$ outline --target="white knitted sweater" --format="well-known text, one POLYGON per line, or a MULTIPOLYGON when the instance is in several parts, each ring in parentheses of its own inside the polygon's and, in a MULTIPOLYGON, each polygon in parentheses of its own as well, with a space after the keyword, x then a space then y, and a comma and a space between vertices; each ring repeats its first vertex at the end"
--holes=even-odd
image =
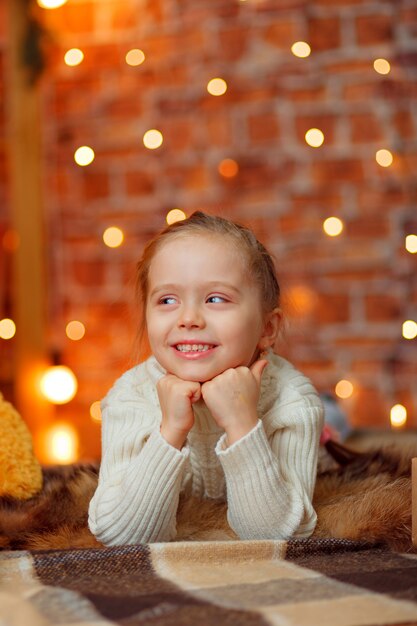
POLYGON ((199 497, 227 500, 229 524, 241 539, 273 539, 310 536, 316 524, 316 515, 311 503, 315 482, 319 440, 323 416, 322 404, 310 381, 283 358, 269 352, 267 366, 263 372, 258 410, 259 419, 256 427, 240 440, 227 447, 225 433, 216 423, 202 400, 193 405, 196 420, 181 451, 166 442, 160 434, 161 412, 155 384, 166 372, 153 357, 128 371, 119 378, 102 403, 102 459, 98 486, 89 508, 89 528, 102 543, 109 545, 170 541, 176 536, 176 514, 180 491, 199 497))

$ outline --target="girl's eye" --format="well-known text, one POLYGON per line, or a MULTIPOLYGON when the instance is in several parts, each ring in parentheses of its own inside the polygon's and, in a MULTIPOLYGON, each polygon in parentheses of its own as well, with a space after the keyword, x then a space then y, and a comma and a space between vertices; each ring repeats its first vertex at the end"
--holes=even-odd
POLYGON ((159 304, 164 304, 168 305, 175 304, 176 300, 174 297, 169 296, 167 297, 162 298, 159 300, 159 304))
POLYGON ((226 302, 226 299, 220 296, 216 295, 208 297, 207 302, 212 303, 222 303, 226 302))

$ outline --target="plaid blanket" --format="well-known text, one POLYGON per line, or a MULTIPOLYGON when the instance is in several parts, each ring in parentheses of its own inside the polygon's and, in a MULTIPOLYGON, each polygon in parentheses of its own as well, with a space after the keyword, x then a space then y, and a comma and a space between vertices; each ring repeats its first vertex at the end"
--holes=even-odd
POLYGON ((260 626, 264 625, 297 626, 345 626, 417 624, 417 554, 397 554, 390 550, 344 540, 308 540, 280 541, 182 542, 96 549, 0 552, 0 626, 49 626, 53 625, 102 626, 109 624, 167 626, 260 626))

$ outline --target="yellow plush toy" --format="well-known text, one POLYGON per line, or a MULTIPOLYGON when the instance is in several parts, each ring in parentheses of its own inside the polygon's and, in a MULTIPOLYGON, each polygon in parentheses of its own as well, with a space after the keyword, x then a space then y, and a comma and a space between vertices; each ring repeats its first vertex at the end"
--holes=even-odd
POLYGON ((0 392, 0 496, 8 496, 23 500, 30 498, 42 489, 42 473, 40 465, 33 453, 32 438, 29 430, 19 414, 10 403, 6 401, 0 392))

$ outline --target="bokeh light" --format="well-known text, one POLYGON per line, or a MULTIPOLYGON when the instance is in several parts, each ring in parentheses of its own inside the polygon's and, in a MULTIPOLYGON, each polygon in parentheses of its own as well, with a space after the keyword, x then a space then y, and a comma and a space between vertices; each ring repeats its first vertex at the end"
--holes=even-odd
POLYGON ((8 340, 10 339, 15 335, 16 331, 16 326, 13 320, 9 318, 3 318, 0 322, 0 338, 3 339, 8 340))
POLYGON ((146 148, 153 150, 158 148, 162 145, 163 141, 163 135, 159 130, 155 129, 151 129, 146 131, 143 137, 143 142, 146 148))
POLYGON ((406 236, 405 241, 405 247, 408 252, 413 253, 417 253, 417 235, 413 234, 410 234, 406 236))
POLYGON ((144 52, 140 49, 132 49, 127 52, 127 53, 125 57, 126 63, 131 66, 138 66, 142 64, 145 60, 145 56, 144 52))
POLYGON ((84 58, 84 54, 81 49, 76 48, 72 48, 65 53, 64 58, 66 65, 71 66, 75 66, 80 65, 84 58))
POLYGON ((306 42, 302 41, 296 41, 291 47, 291 51, 293 55, 300 58, 304 58, 308 57, 311 53, 311 49, 310 45, 306 42))
POLYGON ((85 334, 85 327, 83 323, 77 320, 71 320, 66 326, 66 334, 68 338, 72 340, 77 341, 83 338, 85 334))
POLYGON ((220 96, 227 92, 227 84, 225 80, 217 77, 210 80, 207 85, 207 90, 211 95, 216 96, 220 96))
POLYGON ((230 158, 226 158, 221 161, 218 166, 218 172, 225 178, 232 178, 236 176, 239 170, 238 163, 234 160, 230 158))
POLYGON ((37 0, 38 5, 42 8, 49 9, 53 9, 58 8, 64 5, 69 0, 37 0))
POLYGON ((413 339, 417 336, 417 323, 413 320, 406 320, 402 325, 402 336, 406 339, 412 340, 413 339))
POLYGON ((349 380, 343 379, 339 381, 338 382, 335 387, 335 392, 338 397, 344 399, 346 399, 352 396, 354 388, 352 383, 349 380))
POLYGON ((113 248, 119 247, 123 243, 124 239, 124 234, 122 230, 117 227, 113 226, 106 229, 103 234, 103 240, 106 246, 113 248))
POLYGON ((324 134, 320 129, 314 128, 312 128, 307 131, 305 135, 305 139, 306 143, 312 147, 316 147, 315 148, 319 147, 323 144, 324 140, 324 134))
POLYGON ((166 217, 166 222, 170 225, 175 223, 176 222, 184 220, 188 216, 186 216, 185 212, 180 209, 173 209, 168 212, 168 213, 166 217))
POLYGON ((74 155, 74 159, 76 163, 80 166, 86 166, 92 163, 95 157, 95 154, 92 148, 88 146, 81 146, 75 151, 74 155))
POLYGON ((391 69, 390 63, 385 59, 383 58, 379 58, 374 60, 373 66, 375 70, 377 73, 385 75, 389 73, 391 69))
POLYGON ((95 401, 91 404, 90 409, 90 415, 92 420, 96 422, 101 422, 102 417, 101 410, 101 405, 100 401, 95 401))
POLYGON ((375 158, 378 164, 383 167, 389 167, 393 162, 393 156, 391 152, 389 150, 385 149, 381 149, 376 152, 375 158))
POLYGON ((64 404, 73 399, 77 391, 78 385, 77 380, 71 369, 66 366, 59 365, 48 368, 42 377, 40 383, 40 388, 42 393, 46 399, 55 404, 64 404))
POLYGON ((399 428, 405 425, 407 420, 407 411, 406 407, 400 404, 395 404, 397 405, 392 406, 390 412, 390 421, 393 428, 399 428))
POLYGON ((45 439, 45 451, 49 461, 53 463, 58 463, 67 464, 74 463, 78 457, 78 436, 76 431, 72 425, 68 423, 58 423, 49 428, 46 432, 44 437, 45 439))
POLYGON ((337 217, 332 216, 324 220, 323 225, 323 229, 325 233, 329 236, 334 237, 340 235, 343 230, 344 225, 341 219, 337 217))

